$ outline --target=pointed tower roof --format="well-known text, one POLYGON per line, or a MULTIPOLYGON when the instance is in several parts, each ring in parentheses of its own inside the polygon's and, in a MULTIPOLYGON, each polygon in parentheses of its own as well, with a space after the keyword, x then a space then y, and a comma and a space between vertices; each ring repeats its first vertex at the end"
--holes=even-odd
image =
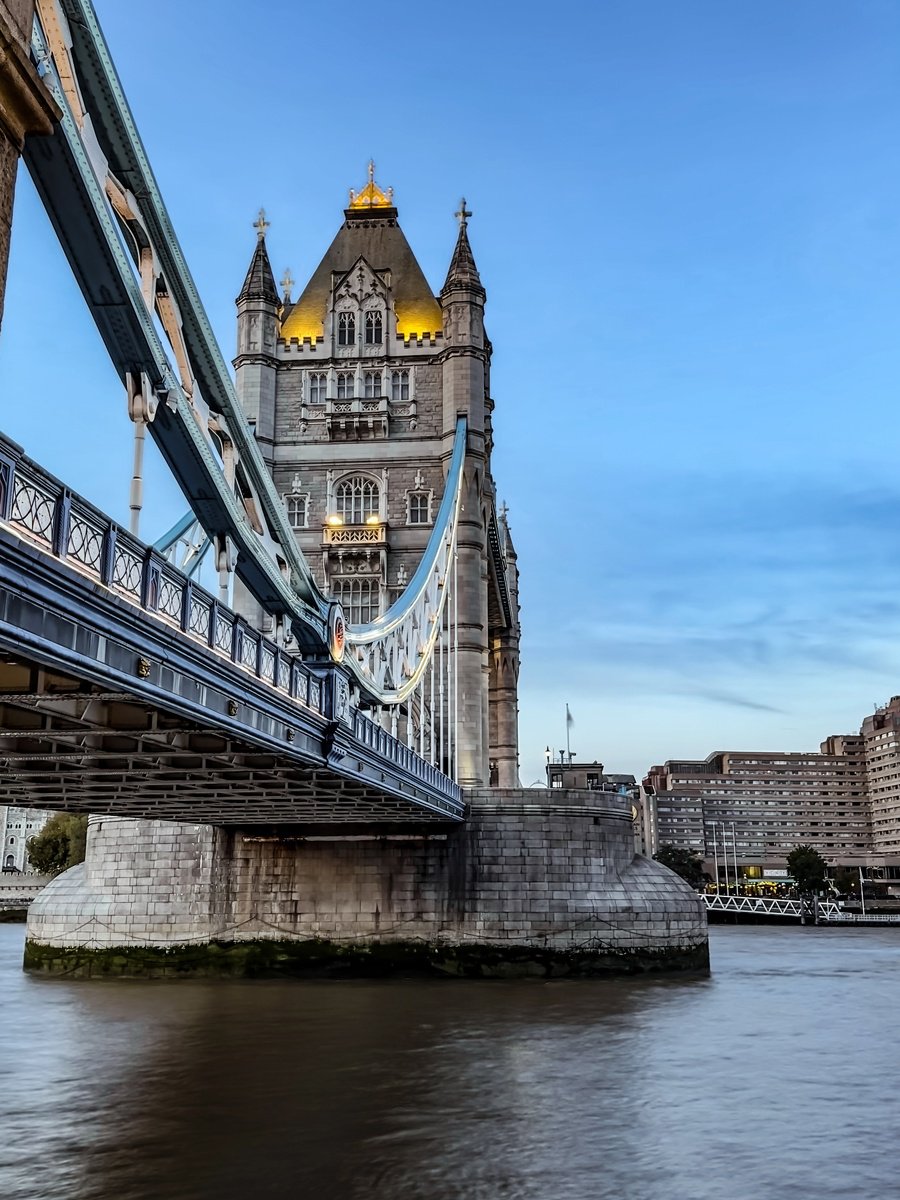
POLYGON ((270 224, 266 219, 264 210, 260 209, 258 217, 254 225, 257 231, 257 242, 251 262, 241 290, 237 299, 237 303, 248 300, 261 300, 278 306, 281 301, 275 282, 265 243, 265 233, 270 224))
POLYGON ((362 257, 375 272, 389 271, 398 332, 402 336, 441 332, 443 322, 440 307, 398 223, 392 189, 383 190, 374 180, 374 163, 369 162, 367 185, 359 192, 351 191, 349 205, 344 211, 345 220, 324 257, 282 324, 281 337, 286 340, 321 337, 334 280, 346 274, 362 257))
POLYGON ((476 292, 483 298, 486 294, 480 279, 467 234, 467 223, 472 214, 466 207, 466 202, 464 197, 460 203, 460 209, 455 215, 459 222, 459 233, 448 271, 447 277, 441 295, 456 288, 463 288, 476 292))

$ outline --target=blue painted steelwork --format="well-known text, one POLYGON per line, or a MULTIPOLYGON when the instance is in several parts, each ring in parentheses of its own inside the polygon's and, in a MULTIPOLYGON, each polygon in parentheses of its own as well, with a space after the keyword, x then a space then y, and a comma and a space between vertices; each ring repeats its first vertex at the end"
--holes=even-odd
MULTIPOLYGON (((236 572, 269 614, 289 621, 302 652, 323 658, 328 652, 327 624, 330 600, 320 591, 299 548, 237 397, 164 205, 90 0, 51 0, 39 2, 32 50, 64 117, 54 136, 29 141, 25 159, 113 362, 204 529, 226 558, 229 545, 237 551, 236 572), (178 359, 180 379, 175 376, 146 304, 153 303, 178 359), (235 465, 232 479, 224 468, 226 445, 235 465)), ((349 630, 347 664, 363 694, 380 703, 396 703, 408 697, 428 666, 428 655, 409 653, 419 629, 436 624, 447 592, 430 586, 454 534, 461 490, 466 430, 460 419, 441 512, 447 524, 437 526, 418 571, 393 608, 370 627, 349 630), (389 660, 403 669, 390 672, 390 687, 372 665, 389 660), (373 653, 372 644, 390 638, 382 653, 373 653)))
MULTIPOLYGON (((200 720, 212 728, 276 750, 281 760, 326 769, 315 784, 326 798, 337 794, 330 816, 340 820, 341 781, 374 810, 369 820, 427 819, 460 820, 464 812, 460 787, 353 707, 345 669, 306 663, 259 633, 145 545, 23 455, 19 447, 0 436, 0 648, 20 662, 42 666, 137 699, 148 706, 200 720)), ((277 821, 310 819, 298 803, 294 817, 289 798, 277 821)), ((196 810, 193 815, 177 814, 172 819, 204 820, 196 810)), ((232 820, 246 823, 246 814, 237 809, 232 820)))

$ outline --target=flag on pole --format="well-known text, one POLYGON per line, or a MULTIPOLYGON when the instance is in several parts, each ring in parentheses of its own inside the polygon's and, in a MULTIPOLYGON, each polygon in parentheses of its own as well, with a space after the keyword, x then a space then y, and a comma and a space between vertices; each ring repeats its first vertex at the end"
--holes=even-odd
POLYGON ((568 704, 566 704, 566 724, 568 729, 574 726, 574 719, 570 711, 568 704))

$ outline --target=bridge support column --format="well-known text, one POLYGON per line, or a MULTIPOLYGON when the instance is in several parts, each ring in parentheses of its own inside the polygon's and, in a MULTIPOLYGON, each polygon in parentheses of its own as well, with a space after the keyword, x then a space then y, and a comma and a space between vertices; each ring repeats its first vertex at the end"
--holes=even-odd
POLYGON ((28 57, 34 0, 0 0, 0 324, 3 316, 15 183, 18 161, 27 133, 50 133, 59 113, 28 57))
POLYGON ((634 853, 630 810, 592 792, 559 792, 548 802, 535 803, 535 791, 484 789, 470 793, 468 822, 435 833, 433 825, 386 837, 373 826, 369 834, 304 836, 297 828, 270 835, 163 823, 92 817, 86 863, 63 874, 42 891, 29 912, 26 968, 77 976, 316 975, 369 975, 411 971, 473 978, 598 976, 659 970, 704 969, 708 961, 704 900, 665 867, 634 853))

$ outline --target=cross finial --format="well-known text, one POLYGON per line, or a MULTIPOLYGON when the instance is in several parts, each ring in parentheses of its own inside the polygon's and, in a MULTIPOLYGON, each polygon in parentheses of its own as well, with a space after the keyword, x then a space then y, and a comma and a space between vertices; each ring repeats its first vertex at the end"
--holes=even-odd
POLYGON ((284 295, 284 301, 289 304, 291 297, 291 290, 295 282, 292 276, 289 268, 286 268, 283 277, 280 282, 284 295))
POLYGON ((260 208, 257 219, 254 223, 254 227, 257 231, 258 237, 260 240, 264 238, 270 223, 266 219, 265 208, 260 208))
POLYGON ((473 215, 471 211, 467 210, 465 196, 460 201, 460 209, 454 214, 460 224, 461 228, 465 228, 467 224, 467 220, 473 215))
POLYGON ((507 521, 509 509, 507 504, 504 500, 501 505, 500 513, 501 519, 505 522, 507 521))
POLYGON ((373 159, 370 159, 368 165, 368 183, 374 183, 375 171, 375 164, 373 159))

